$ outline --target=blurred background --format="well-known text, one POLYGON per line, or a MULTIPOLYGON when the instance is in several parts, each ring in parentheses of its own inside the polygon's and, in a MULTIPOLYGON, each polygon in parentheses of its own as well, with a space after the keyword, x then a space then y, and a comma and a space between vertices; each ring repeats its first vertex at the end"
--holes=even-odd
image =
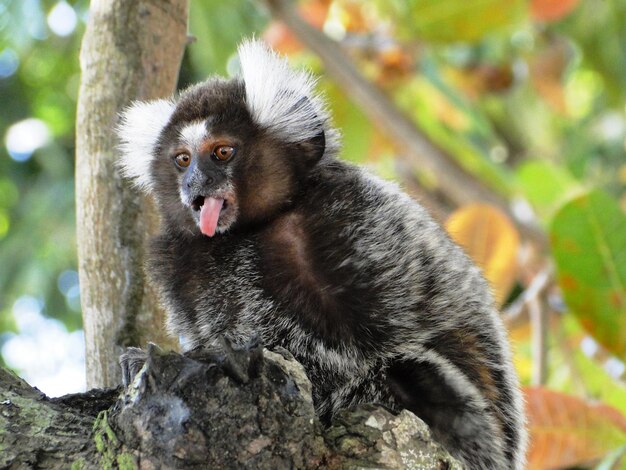
MULTIPOLYGON (((394 179, 428 207, 483 268, 493 287, 513 343, 516 366, 526 389, 533 439, 530 468, 625 468, 626 436, 626 15, 626 0, 303 0, 297 4, 300 16, 340 45, 364 77, 377 85, 439 153, 469 174, 468 178, 505 205, 461 204, 437 174, 421 168, 403 141, 384 133, 384 126, 371 123, 378 109, 347 98, 349 84, 332 81, 320 60, 284 24, 274 20, 260 2, 251 0, 191 0, 190 33, 196 38, 185 54, 178 87, 182 88, 215 73, 225 75, 236 73, 235 47, 243 37, 262 37, 297 65, 310 68, 320 75, 319 87, 327 94, 332 114, 345 139, 342 158, 367 166, 385 178, 394 179)), ((76 254, 74 187, 74 122, 79 79, 78 50, 89 12, 88 1, 0 0, 0 303, 0 361, 50 396, 85 390, 84 353, 76 254)))

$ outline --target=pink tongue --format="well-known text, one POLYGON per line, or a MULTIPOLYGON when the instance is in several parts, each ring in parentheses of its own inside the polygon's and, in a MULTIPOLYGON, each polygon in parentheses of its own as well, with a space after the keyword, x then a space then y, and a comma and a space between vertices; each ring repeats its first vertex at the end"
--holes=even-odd
POLYGON ((200 224, 201 232, 205 235, 211 237, 215 234, 216 229, 220 212, 224 202, 224 200, 210 197, 206 197, 201 208, 200 217, 200 224))

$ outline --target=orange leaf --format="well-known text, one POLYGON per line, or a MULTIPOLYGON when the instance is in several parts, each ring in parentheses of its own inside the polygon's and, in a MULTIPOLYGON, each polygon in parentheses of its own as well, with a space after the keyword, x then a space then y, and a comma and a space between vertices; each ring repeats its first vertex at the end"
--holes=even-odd
POLYGON ((383 84, 392 82, 396 79, 401 79, 410 76, 414 69, 414 61, 412 56, 398 45, 393 45, 378 52, 376 60, 380 68, 379 76, 377 77, 377 81, 383 84))
POLYGON ((518 232, 508 217, 497 208, 484 204, 471 204, 456 210, 448 219, 446 227, 452 238, 464 248, 468 254, 483 270, 485 276, 494 290, 496 301, 501 305, 506 298, 515 280, 517 272, 517 256, 520 242, 518 232))
POLYGON ((283 23, 279 21, 273 21, 268 26, 263 35, 264 40, 276 51, 285 55, 290 55, 301 51, 303 47, 288 27, 283 23))
POLYGON ((366 13, 363 2, 359 0, 343 0, 338 2, 335 2, 334 7, 335 18, 340 21, 346 31, 360 33, 371 31, 376 25, 373 23, 379 19, 373 18, 366 13))
POLYGON ((298 10, 303 18, 309 23, 319 29, 321 29, 325 22, 332 2, 331 0, 310 0, 298 6, 298 10))
POLYGON ((563 41, 556 40, 533 58, 530 64, 530 80, 533 86, 545 101, 556 111, 560 113, 565 114, 567 110, 564 93, 563 84, 563 78, 565 70, 569 63, 571 57, 571 53, 567 44, 563 41))
POLYGON ((492 64, 475 64, 461 69, 451 69, 449 73, 457 86, 463 90, 470 98, 475 99, 480 97, 485 93, 500 93, 510 90, 514 82, 514 74, 511 64, 494 65, 492 64))
POLYGON ((548 22, 558 20, 565 16, 575 8, 579 2, 579 0, 531 0, 531 15, 535 20, 548 22))
POLYGON ((587 464, 599 460, 610 452, 626 444, 626 418, 616 409, 606 405, 590 403, 576 397, 538 387, 526 387, 525 391, 529 428, 531 439, 528 457, 528 470, 558 469, 587 464))
MULTIPOLYGON (((279 21, 272 21, 263 35, 264 39, 274 50, 287 55, 299 52, 303 49, 303 47, 291 30, 283 23, 279 21)), ((312 0, 298 6, 298 13, 310 24, 316 28, 321 29, 326 19, 331 2, 330 0, 312 0)))

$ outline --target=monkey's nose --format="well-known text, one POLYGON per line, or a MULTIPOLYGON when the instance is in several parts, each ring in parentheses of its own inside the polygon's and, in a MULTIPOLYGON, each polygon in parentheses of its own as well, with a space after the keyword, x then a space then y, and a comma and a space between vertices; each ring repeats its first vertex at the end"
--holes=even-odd
MULTIPOLYGON (((214 177, 210 176, 205 176, 200 186, 207 186, 212 185, 215 181, 214 177)), ((191 189, 195 184, 197 180, 188 180, 186 184, 187 188, 191 189)))

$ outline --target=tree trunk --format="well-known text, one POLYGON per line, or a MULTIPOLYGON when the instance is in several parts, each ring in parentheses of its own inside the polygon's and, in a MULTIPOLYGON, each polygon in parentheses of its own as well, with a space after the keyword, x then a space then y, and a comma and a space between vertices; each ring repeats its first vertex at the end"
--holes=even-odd
POLYGON ((87 387, 107 387, 120 382, 117 359, 125 346, 145 344, 147 340, 176 347, 163 333, 163 312, 157 303, 155 291, 146 283, 142 269, 147 238, 155 231, 158 220, 151 202, 141 196, 122 179, 115 165, 117 155, 115 129, 120 111, 134 99, 151 99, 171 95, 174 91, 187 37, 187 0, 93 0, 80 56, 82 73, 77 113, 76 188, 78 251, 83 319, 86 343, 87 387))

